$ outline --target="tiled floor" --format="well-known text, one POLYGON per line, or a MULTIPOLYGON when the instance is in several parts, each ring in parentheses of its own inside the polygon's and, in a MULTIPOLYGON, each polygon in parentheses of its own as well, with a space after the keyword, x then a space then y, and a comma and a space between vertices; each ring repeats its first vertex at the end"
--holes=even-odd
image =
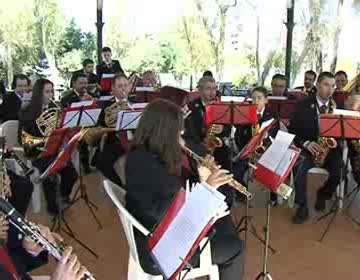
MULTIPOLYGON (((344 215, 340 215, 335 221, 328 235, 322 243, 317 242, 328 220, 316 224, 316 214, 313 213, 311 220, 303 225, 292 225, 290 221, 293 210, 286 208, 274 208, 271 214, 271 244, 278 252, 270 256, 269 269, 273 278, 279 280, 316 279, 333 280, 338 279, 359 280, 358 274, 360 255, 360 228, 352 223, 344 215)), ((99 176, 94 173, 86 178, 90 197, 99 207, 97 213, 103 224, 103 229, 99 230, 84 203, 80 202, 66 213, 67 219, 79 238, 86 243, 99 254, 99 259, 97 260, 76 244, 71 242, 82 261, 95 276, 97 280, 127 279, 127 269, 128 247, 116 213, 109 200, 103 191, 99 176)), ((250 233, 247 251, 246 270, 246 279, 254 279, 262 268, 263 247, 250 233)), ((260 233, 265 219, 266 210, 264 206, 263 194, 256 192, 255 207, 250 210, 254 217, 254 222, 260 233)), ((309 187, 312 199, 321 178, 312 177, 309 187)), ((29 214, 30 219, 44 223, 49 223, 46 214, 38 215, 29 214)), ((35 274, 43 274, 52 270, 54 266, 53 263, 35 272, 35 274)), ((235 220, 239 220, 244 211, 242 210, 234 213, 235 220)), ((357 203, 352 211, 358 215, 360 210, 357 203)))

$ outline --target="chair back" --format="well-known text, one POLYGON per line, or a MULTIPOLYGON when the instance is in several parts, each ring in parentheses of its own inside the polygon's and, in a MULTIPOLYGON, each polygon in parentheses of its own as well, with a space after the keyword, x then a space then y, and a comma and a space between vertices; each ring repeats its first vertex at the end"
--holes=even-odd
POLYGON ((132 214, 129 213, 125 207, 125 197, 126 191, 120 187, 108 180, 104 180, 104 187, 107 193, 115 205, 117 209, 122 225, 126 235, 127 240, 129 245, 130 253, 136 262, 139 263, 138 253, 137 251, 134 234, 134 227, 138 229, 140 232, 146 236, 148 236, 150 233, 143 225, 134 218, 132 214))
POLYGON ((15 120, 10 120, 1 124, 2 131, 6 138, 6 143, 11 145, 14 146, 20 146, 18 139, 18 133, 19 121, 15 120))

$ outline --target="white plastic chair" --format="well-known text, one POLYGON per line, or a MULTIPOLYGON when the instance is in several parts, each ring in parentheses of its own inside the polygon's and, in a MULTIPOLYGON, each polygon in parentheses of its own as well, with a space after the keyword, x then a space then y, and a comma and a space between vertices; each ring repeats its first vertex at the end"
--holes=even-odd
MULTIPOLYGON (((18 130, 19 122, 16 120, 11 120, 5 122, 1 124, 1 127, 6 138, 6 143, 12 146, 17 150, 15 151, 19 151, 22 153, 24 152, 20 145, 18 141, 18 130)), ((41 209, 41 184, 37 184, 33 183, 34 189, 32 196, 32 208, 34 213, 39 213, 41 209)), ((16 164, 15 163, 16 168, 15 168, 14 172, 18 174, 21 174, 21 168, 16 164)), ((35 168, 33 169, 36 171, 32 174, 32 178, 35 178, 39 173, 39 171, 35 168)), ((25 161, 29 167, 33 168, 30 160, 25 161)))
MULTIPOLYGON (((155 276, 145 273, 140 265, 133 230, 135 226, 141 233, 147 236, 151 233, 129 213, 124 206, 125 204, 125 196, 126 192, 121 188, 108 180, 104 180, 104 188, 116 207, 125 232, 129 247, 130 254, 129 256, 128 275, 128 279, 135 280, 163 280, 162 275, 155 276)), ((192 269, 185 277, 186 280, 192 279, 208 275, 210 280, 219 280, 219 274, 217 265, 213 265, 212 262, 210 242, 207 245, 203 250, 200 257, 200 267, 192 269)), ((205 239, 200 243, 202 248, 207 240, 205 239)))

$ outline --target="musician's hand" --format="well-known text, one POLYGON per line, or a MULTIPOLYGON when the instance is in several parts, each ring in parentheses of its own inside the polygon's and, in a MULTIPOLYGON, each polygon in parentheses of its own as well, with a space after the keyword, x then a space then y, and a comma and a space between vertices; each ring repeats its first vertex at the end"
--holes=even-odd
POLYGON ((3 194, 7 197, 11 197, 12 195, 11 189, 10 184, 11 186, 11 181, 9 177, 10 176, 5 175, 4 177, 3 194))
POLYGON ((304 147, 314 156, 318 155, 317 154, 322 152, 323 151, 320 145, 315 142, 310 142, 304 147))
POLYGON ((223 169, 219 169, 214 172, 207 178, 206 183, 213 187, 217 188, 223 185, 230 183, 233 178, 232 178, 233 176, 232 175, 228 175, 228 171, 223 169))
MULTIPOLYGON (((49 228, 41 225, 38 225, 41 234, 51 243, 55 245, 57 242, 58 241, 63 241, 63 238, 59 235, 56 233, 51 232, 49 228)), ((31 240, 27 238, 24 238, 23 243, 23 248, 27 251, 36 254, 38 254, 43 251, 43 248, 36 243, 31 240)))
POLYGON ((213 126, 213 132, 216 134, 221 134, 223 132, 224 128, 224 126, 222 125, 216 124, 214 125, 213 126))
POLYGON ((73 255, 71 255, 72 249, 73 248, 67 248, 65 251, 63 256, 59 262, 54 273, 53 274, 51 278, 51 280, 82 280, 86 271, 84 267, 82 267, 78 260, 77 256, 73 255))
POLYGON ((8 221, 2 216, 1 218, 0 216, 0 240, 7 240, 8 235, 9 225, 8 221))
POLYGON ((215 161, 213 156, 209 155, 206 155, 204 158, 204 162, 198 168, 198 172, 200 181, 205 183, 211 174, 212 173, 211 168, 212 167, 215 169, 220 169, 221 167, 220 165, 216 165, 215 161))

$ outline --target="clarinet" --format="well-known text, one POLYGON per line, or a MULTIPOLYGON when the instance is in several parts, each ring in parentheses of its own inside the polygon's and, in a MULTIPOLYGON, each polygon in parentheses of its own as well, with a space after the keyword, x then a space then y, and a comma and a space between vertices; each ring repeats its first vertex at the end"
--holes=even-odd
MULTIPOLYGON (((4 199, 0 197, 0 211, 4 214, 6 219, 23 235, 38 244, 58 261, 62 258, 65 248, 64 244, 54 244, 50 242, 41 234, 38 226, 28 221, 17 211, 15 209, 11 204, 4 199)), ((95 280, 94 276, 88 271, 86 271, 83 280, 95 280)))
POLYGON ((34 169, 29 167, 28 166, 14 151, 11 151, 10 154, 11 157, 13 158, 23 171, 25 176, 28 178, 34 173, 34 169))

